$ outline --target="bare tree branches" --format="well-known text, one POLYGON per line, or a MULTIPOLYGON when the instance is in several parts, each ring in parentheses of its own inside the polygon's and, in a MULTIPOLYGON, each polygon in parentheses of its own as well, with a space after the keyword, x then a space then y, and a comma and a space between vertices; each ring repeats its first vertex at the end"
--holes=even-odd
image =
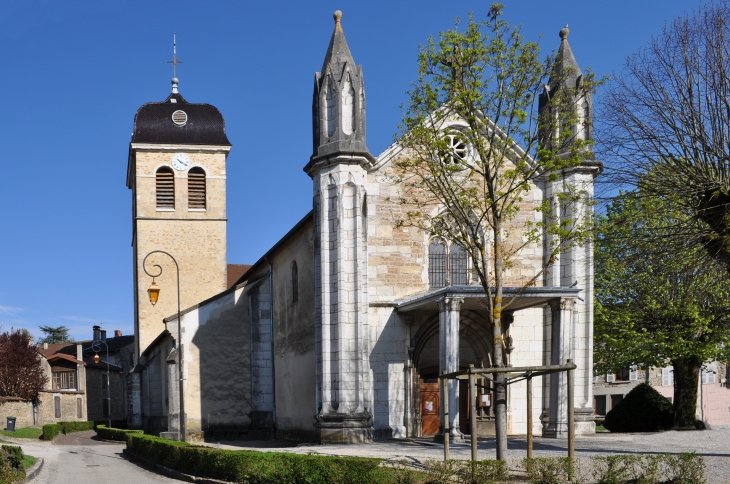
POLYGON ((726 0, 706 5, 692 15, 677 18, 663 27, 661 33, 653 38, 648 45, 627 58, 624 70, 608 87, 604 102, 599 142, 607 158, 607 175, 614 183, 641 187, 643 192, 656 196, 676 196, 688 217, 676 236, 691 239, 705 248, 710 255, 723 263, 730 271, 730 6, 726 0))

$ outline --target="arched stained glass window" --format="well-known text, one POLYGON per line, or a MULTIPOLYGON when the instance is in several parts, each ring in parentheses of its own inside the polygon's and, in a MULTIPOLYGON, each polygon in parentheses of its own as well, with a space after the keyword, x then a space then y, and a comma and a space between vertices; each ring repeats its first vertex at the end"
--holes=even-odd
POLYGON ((429 283, 431 288, 440 288, 446 286, 447 274, 447 255, 446 246, 440 239, 434 239, 429 246, 429 283))
POLYGON ((468 275, 467 266, 468 260, 466 252, 460 245, 454 244, 450 246, 449 259, 450 279, 451 285, 468 285, 468 275))

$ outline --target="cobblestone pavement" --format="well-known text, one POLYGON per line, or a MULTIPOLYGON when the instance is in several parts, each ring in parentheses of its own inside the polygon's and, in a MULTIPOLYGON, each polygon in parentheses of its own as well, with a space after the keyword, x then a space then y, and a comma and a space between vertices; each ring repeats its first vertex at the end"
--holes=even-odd
POLYGON ((21 446, 26 454, 44 458, 45 462, 40 474, 33 480, 31 484, 125 484, 129 483, 142 484, 177 483, 181 482, 149 471, 125 459, 121 454, 125 444, 103 442, 92 439, 96 432, 88 431, 59 436, 52 443, 28 439, 14 439, 3 436, 2 439, 21 446))

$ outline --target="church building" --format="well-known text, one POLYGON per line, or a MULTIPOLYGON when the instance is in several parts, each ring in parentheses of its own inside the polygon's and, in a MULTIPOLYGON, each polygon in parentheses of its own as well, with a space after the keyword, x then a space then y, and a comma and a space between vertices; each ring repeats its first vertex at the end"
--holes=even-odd
MULTIPOLYGON (((394 218, 408 208, 398 202, 402 188, 391 175, 394 161, 405 154, 397 143, 375 156, 366 147, 365 90, 362 67, 356 64, 346 41, 339 10, 322 66, 315 75, 312 108, 313 155, 301 165, 312 181, 312 207, 301 207, 303 218, 230 287, 226 289, 226 158, 231 148, 221 113, 211 105, 189 103, 179 94, 177 79, 173 79, 173 92, 164 102, 144 104, 137 112, 129 155, 127 185, 133 192, 135 311, 138 361, 129 379, 130 426, 175 436, 180 430, 179 371, 182 364, 186 440, 272 438, 325 443, 356 443, 388 438, 443 436, 442 397, 437 377, 443 371, 495 365, 492 330, 482 300, 487 296, 473 275, 464 249, 412 227, 397 227, 394 218), (149 304, 147 290, 153 279, 165 292, 156 305, 149 304), (177 318, 175 265, 168 255, 152 251, 164 251, 175 259, 179 268, 181 320, 177 318)), ((534 285, 521 291, 526 275, 539 273, 548 252, 538 243, 520 252, 520 270, 506 273, 505 301, 511 301, 504 325, 508 342, 504 364, 522 367, 576 362, 574 400, 577 434, 594 433, 592 384, 593 298, 592 245, 588 243, 563 252, 557 265, 534 285)), ((567 398, 565 374, 542 378, 533 390, 534 433, 545 436, 567 436, 567 398)), ((478 398, 477 421, 479 436, 494 434, 493 396, 489 381, 484 379, 477 395, 469 395, 468 387, 454 382, 449 397, 451 437, 459 441, 468 427, 469 399, 478 398)), ((579 185, 590 197, 602 165, 589 159, 583 165, 561 171, 558 181, 546 178, 533 184, 525 201, 533 210, 556 193, 564 182, 579 185)), ((527 433, 525 381, 508 386, 507 434, 527 433)), ((568 28, 562 30, 559 61, 581 74, 568 43, 568 28)), ((444 129, 458 131, 463 123, 454 118, 444 129)))

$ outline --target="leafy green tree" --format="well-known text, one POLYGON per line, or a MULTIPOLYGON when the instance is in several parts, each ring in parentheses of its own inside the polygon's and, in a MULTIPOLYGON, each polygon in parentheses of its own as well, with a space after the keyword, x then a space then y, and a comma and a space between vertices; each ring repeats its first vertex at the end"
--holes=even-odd
POLYGON ((41 345, 45 343, 52 344, 69 343, 75 340, 69 335, 69 328, 62 326, 57 327, 47 326, 39 326, 39 329, 46 335, 37 342, 41 345))
MULTIPOLYGON (((522 288, 535 284, 555 261, 558 253, 586 240, 590 233, 591 209, 585 207, 589 195, 580 187, 565 183, 553 199, 533 208, 529 201, 538 181, 557 181, 559 170, 577 166, 591 154, 589 137, 577 135, 578 129, 588 131, 589 119, 579 120, 577 104, 586 100, 595 87, 594 76, 589 72, 581 77, 556 54, 541 60, 539 44, 523 40, 519 27, 511 27, 501 17, 503 5, 493 4, 485 21, 475 21, 471 14, 464 30, 454 29, 441 33, 438 39, 431 38, 419 51, 418 79, 412 87, 398 138, 404 154, 394 163, 395 172, 391 175, 402 189, 400 201, 404 206, 404 214, 395 224, 412 226, 461 246, 470 257, 474 273, 488 296, 484 302, 493 331, 494 365, 504 366, 502 319, 505 276, 525 251, 534 251, 546 238, 547 253, 543 266, 522 280, 522 288), (461 123, 457 131, 444 130, 444 126, 455 120, 461 123), (547 90, 548 94, 542 110, 536 101, 547 90), (568 212, 574 214, 569 221, 562 216, 568 212)), ((506 386, 497 384, 495 392, 496 409, 497 459, 506 458, 506 386)))
POLYGON ((605 215, 596 219, 600 235, 595 241, 595 368, 598 373, 611 373, 632 364, 642 368, 674 366, 674 428, 694 428, 699 373, 704 361, 726 360, 730 354, 730 287, 724 265, 708 255, 706 251, 689 240, 681 247, 676 242, 666 245, 666 240, 673 236, 677 220, 683 220, 686 214, 675 198, 667 199, 651 196, 641 192, 630 192, 619 195, 608 207, 605 215))

